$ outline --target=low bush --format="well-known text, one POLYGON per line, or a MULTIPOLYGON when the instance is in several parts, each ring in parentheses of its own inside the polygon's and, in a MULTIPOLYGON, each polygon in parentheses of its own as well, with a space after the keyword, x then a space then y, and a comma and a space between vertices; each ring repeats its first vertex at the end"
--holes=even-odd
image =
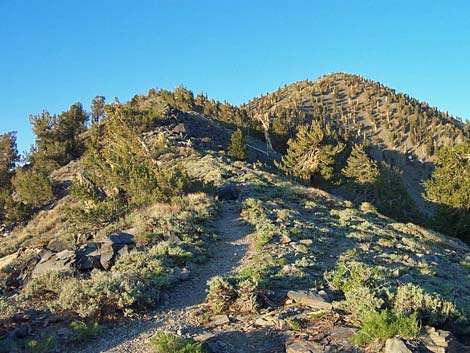
POLYGON ((455 305, 441 298, 437 295, 432 295, 427 293, 420 287, 412 283, 408 283, 398 287, 397 292, 394 298, 394 309, 399 313, 406 315, 416 312, 419 318, 430 325, 443 325, 451 319, 456 318, 458 315, 455 305))
POLYGON ((75 341, 80 342, 91 339, 97 337, 99 330, 99 326, 98 322, 87 323, 80 321, 74 321, 70 323, 70 328, 72 331, 72 340, 75 341))
POLYGON ((371 311, 365 314, 362 319, 360 331, 357 332, 354 338, 355 343, 359 345, 364 345, 377 339, 382 341, 397 336, 405 338, 415 338, 419 332, 419 326, 417 320, 416 313, 406 316, 391 311, 385 310, 380 312, 375 311, 371 311))
POLYGON ((150 338, 150 342, 156 353, 207 353, 208 351, 204 349, 202 343, 194 342, 196 341, 186 339, 182 337, 169 333, 159 332, 150 338))

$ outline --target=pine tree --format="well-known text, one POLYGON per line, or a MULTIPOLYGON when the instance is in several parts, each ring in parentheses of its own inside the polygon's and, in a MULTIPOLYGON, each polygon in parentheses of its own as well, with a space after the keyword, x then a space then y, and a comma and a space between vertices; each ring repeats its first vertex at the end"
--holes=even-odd
POLYGON ((440 205, 436 221, 436 225, 438 229, 451 235, 470 240, 470 144, 469 142, 459 145, 442 148, 438 153, 436 167, 430 179, 425 182, 426 198, 440 205))
POLYGON ((91 109, 92 111, 91 115, 93 124, 97 124, 104 117, 104 113, 105 97, 103 96, 95 96, 92 101, 92 105, 91 109))
POLYGON ((286 155, 282 157, 282 161, 280 167, 285 173, 305 181, 316 182, 333 180, 335 174, 334 171, 336 157, 344 148, 344 144, 338 141, 329 128, 323 129, 319 121, 313 121, 310 126, 304 125, 300 126, 295 138, 289 138, 287 151, 286 155))
POLYGON ((371 185, 375 184, 379 175, 379 170, 376 162, 367 155, 366 150, 367 146, 363 145, 354 145, 352 149, 351 153, 347 161, 347 165, 342 171, 344 175, 348 178, 352 179, 356 183, 363 185, 371 185))
POLYGON ((247 153, 245 137, 241 129, 238 129, 232 134, 231 139, 231 144, 229 147, 228 155, 239 160, 246 160, 247 156, 247 153))

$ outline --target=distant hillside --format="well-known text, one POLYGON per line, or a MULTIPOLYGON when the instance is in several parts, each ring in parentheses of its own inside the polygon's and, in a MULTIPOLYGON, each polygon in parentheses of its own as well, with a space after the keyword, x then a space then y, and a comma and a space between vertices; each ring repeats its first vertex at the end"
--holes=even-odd
POLYGON ((424 161, 432 161, 438 148, 447 145, 462 142, 469 137, 470 126, 437 109, 386 86, 378 82, 368 80, 361 76, 343 73, 335 73, 324 76, 313 82, 307 80, 294 83, 280 88, 276 91, 252 100, 241 106, 252 117, 261 121, 269 118, 271 132, 276 133, 276 125, 286 125, 288 135, 293 136, 297 126, 314 118, 330 123, 343 134, 348 134, 358 141, 366 139, 382 150, 398 151, 424 161))
POLYGON ((275 149, 282 150, 287 140, 295 135, 299 125, 309 123, 314 119, 329 125, 351 143, 360 143, 367 142, 371 144, 371 155, 377 162, 384 161, 390 165, 399 167, 403 172, 403 178, 409 192, 421 211, 426 214, 433 214, 433 207, 422 198, 423 189, 421 183, 430 176, 436 154, 440 147, 461 143, 469 137, 470 126, 437 109, 375 81, 368 80, 361 76, 343 73, 335 73, 324 76, 313 82, 307 80, 294 83, 280 88, 276 91, 254 99, 240 107, 244 110, 268 132, 275 149))

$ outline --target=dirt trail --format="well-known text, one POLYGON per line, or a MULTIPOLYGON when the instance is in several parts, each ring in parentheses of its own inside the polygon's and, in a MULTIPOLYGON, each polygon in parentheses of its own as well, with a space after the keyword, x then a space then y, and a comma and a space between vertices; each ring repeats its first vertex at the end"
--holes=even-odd
POLYGON ((100 333, 99 338, 80 350, 74 349, 74 352, 88 353, 107 352, 111 353, 138 352, 151 352, 147 339, 153 335, 156 330, 163 330, 173 332, 198 331, 197 323, 191 314, 204 302, 206 295, 206 285, 208 280, 215 276, 231 274, 244 264, 251 256, 249 235, 253 230, 242 221, 240 214, 240 204, 226 202, 221 204, 220 214, 214 222, 214 226, 220 237, 220 241, 214 242, 210 247, 211 257, 208 262, 202 265, 195 265, 191 270, 191 278, 175 286, 170 292, 169 305, 160 307, 157 311, 150 313, 149 320, 125 321, 110 324, 109 328, 105 327, 100 333))

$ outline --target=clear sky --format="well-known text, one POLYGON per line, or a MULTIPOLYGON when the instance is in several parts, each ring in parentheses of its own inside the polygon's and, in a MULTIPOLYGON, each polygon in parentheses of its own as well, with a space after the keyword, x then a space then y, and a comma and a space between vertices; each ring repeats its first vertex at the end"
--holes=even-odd
POLYGON ((326 73, 341 71, 360 74, 383 83, 457 116, 470 118, 470 1, 378 1, 342 1, 212 0, 156 0, 152 1, 90 0, 0 0, 0 133, 17 130, 20 151, 24 151, 33 141, 28 116, 46 109, 52 113, 59 113, 78 100, 88 109, 94 95, 103 95, 111 102, 116 95, 124 102, 135 94, 147 92, 152 86, 170 89, 182 84, 196 93, 204 91, 211 97, 237 104, 291 82, 308 78, 312 80, 326 73))

